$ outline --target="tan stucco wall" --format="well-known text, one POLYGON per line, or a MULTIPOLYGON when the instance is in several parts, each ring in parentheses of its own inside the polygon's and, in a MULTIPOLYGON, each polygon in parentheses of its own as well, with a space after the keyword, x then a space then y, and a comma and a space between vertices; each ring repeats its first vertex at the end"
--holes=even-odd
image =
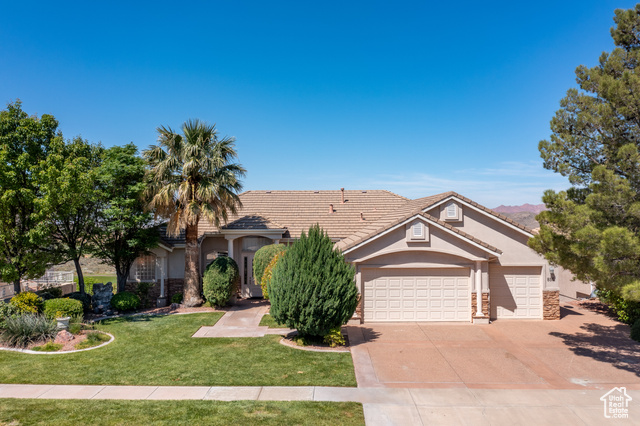
POLYGON ((185 265, 184 260, 185 252, 184 248, 175 248, 172 252, 168 253, 167 260, 167 269, 168 278, 184 279, 184 271, 185 265))
POLYGON ((206 236, 203 240, 200 247, 200 261, 202 272, 206 268, 207 264, 213 259, 207 260, 207 254, 214 252, 228 252, 228 242, 225 238, 221 236, 212 237, 206 236))

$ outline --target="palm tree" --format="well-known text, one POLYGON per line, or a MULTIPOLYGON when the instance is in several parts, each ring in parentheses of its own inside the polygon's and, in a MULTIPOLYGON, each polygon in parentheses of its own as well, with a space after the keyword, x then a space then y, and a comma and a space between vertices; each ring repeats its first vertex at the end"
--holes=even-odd
POLYGON ((222 221, 226 222, 229 213, 236 213, 241 204, 238 194, 242 188, 240 178, 244 176, 245 170, 240 164, 233 162, 237 157, 234 145, 235 138, 225 137, 219 140, 216 127, 196 119, 185 122, 182 126, 182 135, 176 133, 170 127, 158 127, 158 145, 153 145, 142 154, 149 164, 148 183, 145 193, 149 201, 147 206, 155 211, 156 215, 169 219, 167 230, 169 235, 176 236, 186 229, 184 289, 184 303, 188 306, 195 306, 201 303, 199 279, 198 222, 203 216, 219 227, 222 221))

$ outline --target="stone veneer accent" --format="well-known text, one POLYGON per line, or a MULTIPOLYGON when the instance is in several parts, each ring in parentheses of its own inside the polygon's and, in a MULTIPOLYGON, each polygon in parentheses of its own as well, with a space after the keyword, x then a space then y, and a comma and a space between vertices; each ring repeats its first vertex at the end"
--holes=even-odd
MULTIPOLYGON (((183 292, 184 283, 184 279, 165 279, 165 291, 167 298, 168 305, 171 303, 171 298, 174 294, 183 292)), ((161 288, 160 280, 157 280, 154 285, 154 286, 149 289, 149 301, 150 305, 155 306, 155 302, 160 296, 160 286, 161 288)), ((137 282, 127 282, 125 287, 126 291, 129 291, 135 293, 137 289, 137 282)))
POLYGON ((483 291, 482 296, 482 311, 485 317, 478 317, 476 314, 477 310, 476 297, 476 293, 471 293, 472 320, 475 318, 489 318, 489 293, 483 291))
POLYGON ((560 318, 559 294, 559 290, 544 290, 543 293, 543 320, 559 320, 560 318))

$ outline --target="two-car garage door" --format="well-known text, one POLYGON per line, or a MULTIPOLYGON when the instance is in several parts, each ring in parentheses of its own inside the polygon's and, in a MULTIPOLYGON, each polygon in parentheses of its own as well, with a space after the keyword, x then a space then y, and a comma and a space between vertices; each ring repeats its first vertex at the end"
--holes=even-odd
POLYGON ((388 269, 382 268, 363 271, 364 295, 364 320, 375 322, 406 321, 470 321, 471 315, 469 268, 447 269, 388 269))

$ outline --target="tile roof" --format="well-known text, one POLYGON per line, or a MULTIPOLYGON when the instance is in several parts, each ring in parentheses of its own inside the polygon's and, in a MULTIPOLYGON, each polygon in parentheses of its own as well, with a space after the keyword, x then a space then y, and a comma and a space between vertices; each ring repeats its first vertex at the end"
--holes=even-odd
POLYGON ((184 244, 186 240, 186 229, 181 230, 179 236, 169 236, 167 233, 167 224, 162 224, 158 228, 160 235, 160 242, 167 246, 172 247, 178 244, 184 244))
POLYGON ((287 228, 265 217, 259 213, 243 216, 221 227, 223 229, 284 229, 287 228))
MULTIPOLYGON (((341 191, 337 190, 333 191, 248 191, 239 195, 243 205, 238 214, 230 216, 226 226, 231 226, 235 222, 245 217, 258 216, 269 222, 281 225, 288 230, 284 237, 298 238, 302 231, 306 231, 313 225, 317 223, 326 231, 331 238, 342 239, 354 233, 369 221, 374 221, 393 212, 408 202, 406 198, 385 190, 369 190, 365 191, 345 190, 345 203, 341 203, 341 191), (330 205, 333 205, 333 212, 330 212, 330 205), (360 220, 363 213, 364 221, 360 220)), ((199 225, 199 234, 219 233, 220 230, 203 218, 199 225)))

